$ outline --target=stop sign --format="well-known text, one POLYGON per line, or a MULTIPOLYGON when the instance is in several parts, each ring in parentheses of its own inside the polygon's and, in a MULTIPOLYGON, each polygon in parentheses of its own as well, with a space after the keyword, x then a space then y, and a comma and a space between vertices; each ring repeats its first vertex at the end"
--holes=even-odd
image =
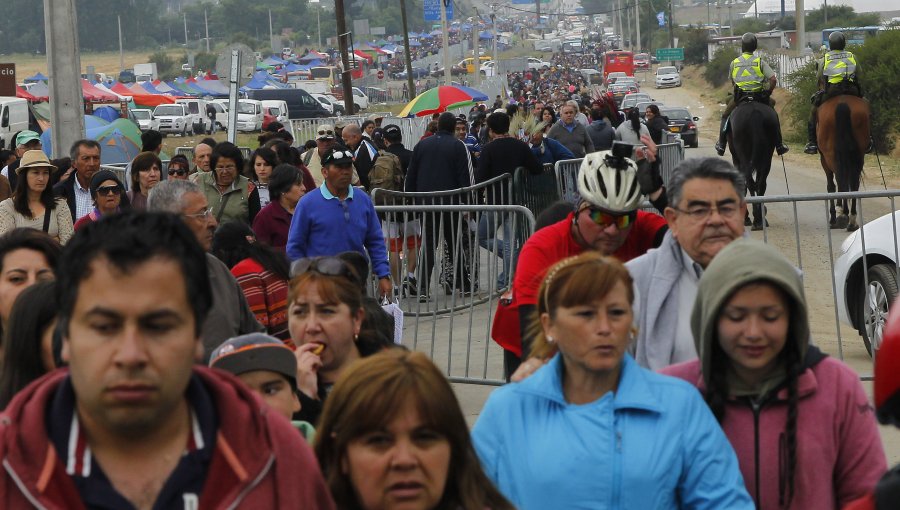
POLYGON ((377 77, 378 79, 382 79, 384 78, 384 74, 383 70, 379 70, 377 73, 377 77))

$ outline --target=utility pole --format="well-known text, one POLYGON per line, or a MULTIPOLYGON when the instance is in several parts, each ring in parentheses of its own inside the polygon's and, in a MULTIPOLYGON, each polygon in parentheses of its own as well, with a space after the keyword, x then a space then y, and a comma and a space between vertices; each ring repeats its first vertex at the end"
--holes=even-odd
POLYGON ((417 94, 415 87, 412 69, 409 41, 409 34, 406 9, 405 0, 400 0, 400 4, 402 20, 405 57, 405 65, 407 73, 408 100, 412 100, 417 94))
POLYGON ((796 0, 795 6, 796 32, 797 43, 798 51, 802 51, 806 48, 805 27, 805 11, 804 0, 796 0))
MULTIPOLYGON (((473 80, 473 83, 476 88, 480 86, 480 67, 479 44, 479 35, 478 22, 481 20, 477 8, 474 8, 476 16, 475 17, 475 22, 473 22, 472 27, 473 52, 474 58, 475 76, 473 80)), ((497 64, 495 60, 495 68, 497 64)))
POLYGON ((184 28, 185 47, 187 47, 188 43, 188 33, 187 28, 186 13, 183 12, 184 28))
POLYGON ((639 52, 642 48, 641 32, 640 29, 639 4, 638 0, 635 0, 634 5, 635 26, 636 30, 637 45, 636 46, 639 52))
POLYGON ((276 49, 273 44, 273 31, 272 14, 271 9, 268 9, 269 23, 269 45, 272 50, 275 51, 276 49))
POLYGON ((733 15, 732 11, 733 7, 733 2, 729 0, 728 5, 728 11, 729 31, 729 35, 732 36, 734 35, 733 28, 733 15))
POLYGON ((121 16, 117 14, 118 31, 118 35, 120 59, 120 72, 124 70, 124 59, 123 46, 122 35, 121 20, 121 16))
POLYGON ((205 8, 204 13, 205 32, 206 40, 206 52, 209 53, 210 51, 209 35, 208 26, 207 10, 205 8))
POLYGON ((347 31, 344 10, 344 0, 335 0, 335 7, 336 23, 338 35, 339 49, 341 56, 343 70, 341 79, 346 113, 351 116, 354 112, 351 76, 351 72, 348 55, 348 50, 346 37, 349 35, 347 31))
POLYGON ((491 17, 493 35, 492 44, 492 57, 495 61, 495 76, 499 76, 499 68, 497 64, 498 57, 497 48, 498 31, 496 25, 496 17, 493 9, 490 17, 491 17))
POLYGON ((319 49, 322 49, 321 28, 320 19, 321 5, 320 0, 310 0, 309 4, 315 3, 316 7, 318 35, 318 45, 319 49))
POLYGON ((669 0, 669 16, 668 23, 669 45, 670 49, 675 47, 674 38, 674 32, 673 28, 674 24, 673 15, 673 0, 669 0))
POLYGON ((43 0, 46 49, 48 70, 50 76, 49 87, 51 122, 51 142, 53 149, 52 158, 63 157, 74 142, 85 137, 83 96, 80 78, 80 59, 75 5, 73 0, 43 0))
MULTIPOLYGON (((451 85, 452 81, 450 61, 450 54, 448 28, 448 24, 446 6, 445 0, 438 0, 440 5, 442 34, 442 53, 444 68, 444 73, 445 85, 451 85)), ((462 42, 460 42, 460 46, 462 46, 462 42)))

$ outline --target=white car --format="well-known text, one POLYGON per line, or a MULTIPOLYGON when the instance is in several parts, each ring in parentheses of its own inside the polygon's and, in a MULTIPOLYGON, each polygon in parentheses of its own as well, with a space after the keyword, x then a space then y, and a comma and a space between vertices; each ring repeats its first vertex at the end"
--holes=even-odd
POLYGON ((491 60, 482 64, 480 70, 482 75, 487 77, 491 77, 496 75, 496 68, 497 70, 496 61, 491 60))
POLYGON ((311 96, 315 99, 327 110, 329 114, 334 115, 334 106, 332 103, 325 95, 317 93, 312 93, 311 96))
POLYGON ((354 106, 358 107, 357 110, 364 110, 368 109, 369 105, 369 98, 361 89, 357 87, 352 87, 353 97, 354 106))
POLYGON ((655 85, 657 89, 665 87, 680 87, 682 84, 680 75, 674 66, 661 66, 657 68, 655 79, 655 85))
POLYGON ((153 111, 153 115, 159 122, 159 130, 164 136, 167 134, 180 134, 185 137, 189 134, 193 134, 192 117, 188 110, 187 105, 179 103, 158 105, 153 111))
POLYGON ((159 122, 153 115, 153 111, 146 109, 133 109, 131 111, 137 121, 142 132, 145 132, 149 130, 159 130, 159 122))
POLYGON ((553 65, 550 62, 544 61, 538 58, 532 57, 527 57, 528 62, 527 63, 528 69, 535 70, 539 70, 545 68, 549 68, 553 65))
POLYGON ((900 244, 895 238, 895 227, 900 233, 900 211, 875 219, 847 237, 841 247, 841 255, 834 263, 834 276, 836 288, 838 317, 841 321, 854 327, 860 334, 870 355, 880 347, 890 306, 898 294, 897 265, 897 254, 900 244), (863 231, 865 239, 865 259, 863 255, 863 231))

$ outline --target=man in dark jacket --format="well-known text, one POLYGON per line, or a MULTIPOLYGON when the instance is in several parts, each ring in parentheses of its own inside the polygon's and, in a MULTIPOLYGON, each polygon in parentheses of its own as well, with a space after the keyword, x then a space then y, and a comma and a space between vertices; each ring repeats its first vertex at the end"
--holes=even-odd
POLYGON ((6 468, 0 476, 0 508, 16 508, 277 508, 286 501, 303 508, 334 508, 330 495, 311 449, 289 422, 260 406, 259 400, 233 376, 195 365, 202 352, 200 327, 213 301, 204 252, 188 228, 174 215, 127 212, 87 225, 68 243, 58 271, 59 325, 63 335, 62 356, 69 366, 51 373, 12 400, 0 421, 0 454, 6 468))
POLYGON ((592 111, 593 122, 588 126, 587 131, 596 150, 610 150, 615 137, 615 130, 607 119, 607 114, 598 107, 594 107, 592 111))
POLYGON ((401 165, 404 175, 406 175, 412 159, 413 151, 405 148, 402 142, 402 132, 399 126, 391 124, 382 128, 383 137, 386 147, 386 151, 396 155, 400 159, 401 165))
MULTIPOLYGON (((473 185, 474 177, 470 154, 465 144, 454 135, 456 118, 451 112, 445 112, 440 115, 436 134, 420 141, 415 147, 405 182, 405 191, 424 192, 454 190, 473 185)), ((456 222, 460 221, 459 217, 454 218, 451 213, 427 214, 424 220, 424 263, 419 279, 419 300, 427 302, 431 275, 435 262, 435 251, 439 245, 438 235, 441 229, 450 254, 455 253, 455 242, 456 222)), ((464 264, 459 264, 456 276, 456 287, 465 290, 472 290, 468 281, 468 270, 464 264)), ((428 199, 426 203, 437 205, 459 203, 463 193, 447 197, 435 197, 428 199)))
POLYGON ((65 198, 74 222, 93 211, 94 206, 90 191, 90 184, 92 176, 100 169, 101 155, 101 146, 96 140, 83 139, 75 142, 69 152, 74 170, 65 181, 60 182, 54 186, 53 191, 56 196, 65 198))
POLYGON ((341 133, 342 138, 346 146, 354 152, 354 159, 353 164, 361 185, 368 191, 370 187, 368 175, 378 155, 377 149, 370 140, 364 137, 361 129, 358 125, 351 123, 344 128, 341 133))

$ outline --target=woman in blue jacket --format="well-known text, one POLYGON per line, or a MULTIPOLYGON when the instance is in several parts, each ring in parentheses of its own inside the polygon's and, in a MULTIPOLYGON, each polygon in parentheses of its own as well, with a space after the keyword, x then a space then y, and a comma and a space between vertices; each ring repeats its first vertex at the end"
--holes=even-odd
POLYGON ((557 508, 576 509, 754 509, 753 503, 746 491, 732 447, 698 392, 687 383, 640 368, 626 352, 632 332, 632 279, 622 264, 614 259, 591 252, 563 260, 550 269, 540 288, 538 307, 540 321, 532 355, 553 358, 526 381, 497 389, 489 398, 473 430, 474 444, 487 474, 508 499, 520 510, 557 508))

